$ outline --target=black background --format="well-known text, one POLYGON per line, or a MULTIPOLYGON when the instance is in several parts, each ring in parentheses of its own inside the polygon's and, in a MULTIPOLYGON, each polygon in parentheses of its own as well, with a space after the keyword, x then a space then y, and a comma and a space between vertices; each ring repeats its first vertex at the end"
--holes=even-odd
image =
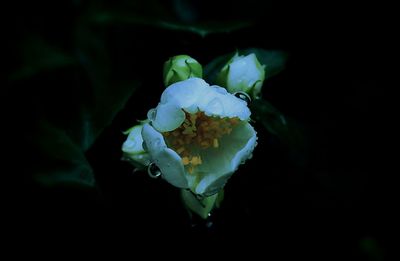
MULTIPOLYGON (((4 183, 6 213, 10 218, 12 242, 34 244, 40 234, 44 248, 69 248, 70 243, 79 248, 93 242, 99 248, 119 242, 133 255, 147 246, 157 249, 169 247, 164 253, 176 254, 185 251, 206 256, 214 249, 225 255, 243 253, 252 256, 299 258, 380 260, 391 257, 394 213, 394 202, 390 179, 391 174, 388 148, 391 142, 389 108, 386 80, 389 69, 383 58, 391 54, 386 39, 386 23, 380 18, 381 10, 374 5, 341 3, 329 4, 296 4, 267 1, 247 1, 239 4, 223 1, 152 1, 139 4, 142 17, 146 18, 142 24, 116 22, 89 28, 98 41, 106 58, 98 61, 106 64, 111 79, 106 85, 135 82, 133 94, 85 153, 96 179, 96 187, 91 189, 62 186, 48 187, 38 183, 32 176, 33 170, 51 165, 51 169, 58 168, 58 163, 47 159, 38 152, 38 143, 51 143, 51 136, 32 142, 26 142, 40 132, 39 123, 43 118, 58 126, 75 121, 70 106, 92 96, 93 81, 80 66, 47 68, 17 79, 8 78, 2 105, 6 124, 6 156, 5 174, 12 179, 4 183), (162 91, 162 64, 171 56, 186 53, 205 65, 219 55, 250 47, 286 51, 289 55, 285 71, 265 81, 262 96, 299 125, 306 145, 300 148, 292 148, 270 134, 256 121, 259 144, 250 160, 228 181, 222 207, 214 212, 209 221, 191 220, 180 202, 179 191, 161 180, 152 180, 144 172, 132 173, 133 167, 122 161, 120 147, 126 137, 120 133, 145 117, 147 110, 155 106, 162 91), (213 21, 251 21, 251 25, 228 33, 212 33, 203 37, 195 33, 166 29, 149 21, 168 20, 171 16, 186 27, 213 21), (165 16, 153 3, 165 8, 170 16, 165 16), (66 244, 55 243, 71 237, 66 244)), ((133 17, 139 12, 124 1, 78 1, 30 2, 16 1, 5 11, 6 45, 3 49, 6 75, 10 76, 27 62, 21 47, 30 36, 39 37, 64 52, 79 56, 75 34, 85 14, 92 10, 118 10, 133 17)))

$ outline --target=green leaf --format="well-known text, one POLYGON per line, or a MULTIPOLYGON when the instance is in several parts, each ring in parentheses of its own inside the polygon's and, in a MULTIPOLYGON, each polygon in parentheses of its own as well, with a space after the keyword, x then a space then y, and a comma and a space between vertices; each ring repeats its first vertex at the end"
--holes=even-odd
POLYGON ((76 64, 76 60, 73 56, 68 54, 60 49, 47 43, 41 38, 37 36, 31 35, 21 42, 20 49, 22 63, 18 69, 8 77, 12 81, 30 77, 36 74, 44 72, 48 72, 57 69, 61 67, 70 66, 76 64))
POLYGON ((216 83, 216 78, 218 74, 221 70, 224 65, 237 53, 240 55, 247 55, 253 53, 255 54, 262 65, 265 65, 266 75, 266 80, 282 71, 285 67, 286 62, 288 57, 287 53, 277 50, 268 50, 257 48, 250 48, 246 49, 240 49, 234 52, 219 56, 214 59, 204 67, 204 77, 208 83, 216 83))
POLYGON ((200 216, 201 218, 206 219, 214 208, 215 207, 219 207, 223 199, 223 191, 208 197, 201 198, 190 191, 188 190, 182 189, 181 192, 181 196, 184 204, 188 209, 190 211, 200 216))
POLYGON ((251 104, 251 109, 253 113, 253 118, 257 121, 261 122, 264 127, 272 134, 279 136, 286 136, 289 131, 289 128, 287 120, 285 116, 267 101, 262 99, 255 99, 251 104))
POLYGON ((258 122, 261 123, 268 132, 278 137, 279 140, 295 153, 301 164, 305 163, 306 152, 305 154, 306 146, 306 137, 305 133, 304 128, 297 123, 293 120, 285 116, 277 109, 273 105, 267 101, 262 99, 256 99, 251 102, 250 107, 252 114, 252 118, 258 122))
POLYGON ((28 144, 30 143, 34 152, 35 163, 33 161, 31 170, 34 178, 38 183, 47 187, 64 186, 84 188, 90 188, 95 186, 95 181, 92 169, 85 157, 84 153, 80 147, 76 145, 64 131, 55 127, 48 122, 41 120, 32 131, 32 136, 29 137, 28 144))
POLYGON ((215 84, 216 82, 217 77, 219 73, 226 63, 234 56, 236 52, 232 52, 224 55, 219 56, 214 59, 204 67, 203 68, 203 74, 204 78, 207 82, 211 84, 215 84))
POLYGON ((253 24, 249 21, 238 21, 234 20, 230 21, 213 22, 213 21, 198 23, 183 23, 172 17, 164 18, 156 16, 153 17, 144 13, 127 13, 119 11, 101 11, 94 14, 90 17, 91 22, 98 25, 119 25, 146 26, 174 31, 193 33, 204 37, 210 34, 219 33, 227 33, 251 26, 253 24))
POLYGON ((385 259, 384 251, 383 250, 378 243, 377 240, 371 237, 363 237, 359 242, 359 247, 362 252, 369 257, 369 260, 380 261, 385 259))
POLYGON ((80 112, 76 118, 77 122, 74 125, 73 133, 77 141, 84 150, 88 150, 104 128, 110 124, 118 112, 124 107, 126 103, 138 86, 140 82, 133 76, 137 76, 132 73, 131 78, 117 77, 111 67, 109 56, 110 51, 107 49, 105 37, 100 33, 95 31, 84 21, 77 26, 76 37, 77 46, 80 65, 83 69, 89 80, 90 84, 86 86, 86 97, 80 105, 80 112))

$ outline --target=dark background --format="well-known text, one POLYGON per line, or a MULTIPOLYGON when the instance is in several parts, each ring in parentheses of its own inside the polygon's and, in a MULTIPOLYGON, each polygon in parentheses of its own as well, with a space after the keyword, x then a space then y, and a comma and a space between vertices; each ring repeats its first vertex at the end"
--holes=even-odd
POLYGON ((2 104, 4 117, 6 153, 4 170, 5 211, 11 233, 9 242, 33 244, 39 235, 47 248, 70 248, 56 242, 71 237, 75 246, 83 247, 94 241, 98 247, 121 241, 133 255, 144 246, 158 248, 171 245, 167 253, 188 252, 205 255, 212 250, 218 250, 225 255, 235 253, 266 257, 371 260, 390 259, 394 245, 391 236, 395 219, 393 191, 390 187, 389 149, 391 141, 388 94, 385 82, 389 69, 383 58, 390 54, 380 9, 373 5, 340 3, 322 5, 249 0, 239 4, 228 1, 103 1, 15 1, 4 9, 5 43, 3 58, 6 85, 2 104), (225 200, 208 221, 191 220, 180 202, 179 191, 161 180, 152 180, 143 172, 132 173, 133 167, 121 160, 121 145, 126 137, 121 133, 144 117, 148 109, 156 106, 162 91, 162 65, 170 56, 186 53, 205 65, 218 56, 247 48, 285 51, 288 55, 285 70, 265 81, 262 95, 292 122, 288 140, 268 132, 263 126, 263 120, 255 122, 259 137, 259 144, 250 160, 231 178, 225 189, 225 200))

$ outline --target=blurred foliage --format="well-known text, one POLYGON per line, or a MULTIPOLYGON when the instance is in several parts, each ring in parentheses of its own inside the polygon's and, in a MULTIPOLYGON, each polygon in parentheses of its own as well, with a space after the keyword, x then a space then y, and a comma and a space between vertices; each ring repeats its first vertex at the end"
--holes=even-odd
POLYGON ((93 187, 95 184, 92 168, 86 159, 83 151, 64 131, 53 126, 49 123, 42 120, 32 134, 31 146, 37 150, 33 156, 36 160, 32 169, 32 173, 35 179, 45 186, 51 187, 60 185, 84 188, 93 187))
POLYGON ((76 62, 73 56, 58 49, 54 46, 50 45, 37 35, 34 35, 24 40, 23 44, 21 47, 21 52, 23 59, 23 63, 21 67, 10 75, 9 76, 11 81, 31 77, 44 71, 54 70, 55 69, 66 66, 74 66, 76 62))

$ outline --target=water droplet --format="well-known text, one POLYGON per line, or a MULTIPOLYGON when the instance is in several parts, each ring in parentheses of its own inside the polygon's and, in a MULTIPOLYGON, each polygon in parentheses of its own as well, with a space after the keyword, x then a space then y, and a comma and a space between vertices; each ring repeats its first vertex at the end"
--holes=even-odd
POLYGON ((248 103, 248 105, 251 101, 251 97, 246 93, 241 91, 237 92, 236 91, 233 95, 238 98, 248 103))
POLYGON ((153 109, 150 109, 147 114, 148 120, 149 118, 152 122, 153 121, 156 119, 157 111, 154 107, 153 109))
POLYGON ((213 98, 207 105, 207 110, 215 114, 221 114, 223 111, 224 110, 223 105, 220 99, 218 98, 213 98))
POLYGON ((160 177, 162 173, 161 172, 161 171, 155 163, 150 163, 147 170, 148 174, 151 178, 156 178, 160 177))

